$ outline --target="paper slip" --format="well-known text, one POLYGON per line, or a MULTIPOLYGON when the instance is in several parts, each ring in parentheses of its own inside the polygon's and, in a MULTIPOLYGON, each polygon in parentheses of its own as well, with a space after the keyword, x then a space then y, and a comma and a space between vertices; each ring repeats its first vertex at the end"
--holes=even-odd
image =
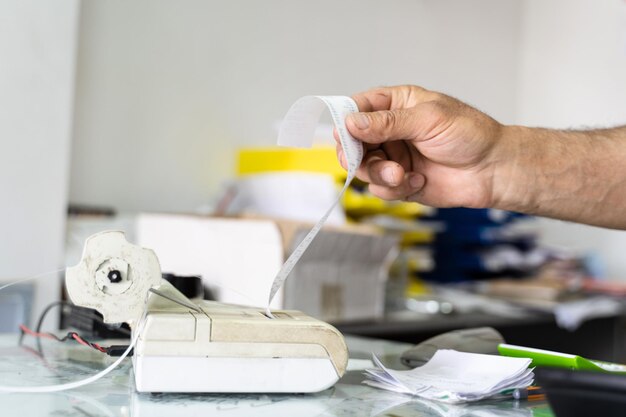
POLYGON ((358 112, 358 107, 352 98, 343 96, 305 96, 296 101, 289 110, 280 128, 278 140, 279 145, 302 147, 311 146, 315 130, 321 115, 325 109, 329 111, 340 140, 348 166, 347 178, 342 189, 331 206, 318 221, 290 255, 276 275, 270 290, 266 311, 267 316, 273 318, 270 308, 272 300, 291 272, 293 268, 319 232, 335 208, 340 202, 343 195, 356 174, 357 169, 360 165, 364 154, 363 146, 361 142, 352 137, 345 125, 346 116, 351 113, 358 112))
POLYGON ((460 352, 453 350, 438 350, 426 365, 411 370, 403 371, 387 369, 375 355, 373 361, 377 368, 365 370, 367 379, 363 383, 371 386, 396 392, 418 396, 423 398, 451 403, 471 402, 506 394, 517 388, 525 388, 532 384, 534 377, 532 370, 528 368, 531 362, 529 358, 515 358, 493 355, 460 352))

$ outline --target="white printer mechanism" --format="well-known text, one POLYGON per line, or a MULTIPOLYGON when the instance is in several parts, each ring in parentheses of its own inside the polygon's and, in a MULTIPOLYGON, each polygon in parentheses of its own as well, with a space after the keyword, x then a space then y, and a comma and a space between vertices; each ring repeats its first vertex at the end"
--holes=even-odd
POLYGON ((87 239, 80 264, 67 269, 66 285, 69 296, 76 305, 97 309, 107 323, 127 322, 133 330, 133 337, 138 336, 133 356, 136 389, 140 392, 220 392, 295 393, 316 392, 331 387, 345 372, 348 355, 343 337, 333 326, 296 311, 274 311, 274 319, 266 317, 263 309, 226 304, 209 301, 191 301, 162 278, 158 260, 153 251, 130 244, 122 232, 109 231, 96 234, 87 239), (156 292, 148 298, 145 322, 136 336, 149 291, 156 292))

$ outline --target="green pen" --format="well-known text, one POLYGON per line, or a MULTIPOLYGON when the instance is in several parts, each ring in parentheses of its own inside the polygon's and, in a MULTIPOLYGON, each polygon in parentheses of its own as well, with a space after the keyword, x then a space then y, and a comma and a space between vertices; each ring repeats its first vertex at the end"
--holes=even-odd
POLYGON ((626 375, 626 365, 586 359, 581 356, 551 351, 526 347, 507 344, 498 344, 498 350, 501 356, 528 358, 533 360, 530 366, 538 367, 555 367, 568 369, 622 374, 626 375))

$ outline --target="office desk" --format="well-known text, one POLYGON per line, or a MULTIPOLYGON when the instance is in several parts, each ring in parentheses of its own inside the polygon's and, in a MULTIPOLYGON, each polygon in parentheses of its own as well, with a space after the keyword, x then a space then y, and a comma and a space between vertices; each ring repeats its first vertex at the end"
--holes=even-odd
MULTIPOLYGON (((109 375, 90 385, 75 390, 48 394, 0 394, 0 415, 25 417, 36 416, 99 417, 140 417, 177 416, 186 417, 219 415, 226 416, 259 416, 263 417, 298 416, 308 417, 353 416, 421 416, 437 417, 450 416, 547 417, 552 415, 548 405, 542 402, 533 403, 508 401, 492 402, 458 406, 416 400, 408 397, 362 385, 362 370, 351 370, 332 388, 317 394, 275 395, 257 394, 140 394, 135 392, 130 361, 126 361, 109 375)), ((41 385, 73 381, 95 373, 109 363, 110 359, 96 352, 72 343, 62 344, 45 340, 43 346, 44 357, 40 357, 35 350, 17 346, 17 335, 0 335, 0 385, 41 385)), ((350 351, 351 365, 359 369, 374 351, 387 365, 399 367, 398 354, 411 345, 348 336, 347 341, 350 351)), ((26 346, 36 347, 32 338, 26 338, 26 346)))

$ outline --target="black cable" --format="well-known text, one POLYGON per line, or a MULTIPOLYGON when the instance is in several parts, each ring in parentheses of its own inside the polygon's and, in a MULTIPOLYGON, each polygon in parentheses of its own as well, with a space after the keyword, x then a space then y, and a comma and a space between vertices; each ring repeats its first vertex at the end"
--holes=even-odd
POLYGON ((38 321, 37 324, 35 331, 40 334, 43 323, 43 322, 48 312, 53 308, 58 306, 62 306, 62 307, 71 305, 69 303, 65 301, 56 301, 51 303, 42 311, 42 312, 38 321))
MULTIPOLYGON (((49 311, 58 306, 65 306, 70 304, 65 301, 56 301, 49 304, 42 312, 38 320, 35 332, 40 333, 45 318, 49 311)), ((40 337, 36 339, 37 344, 37 348, 40 354, 43 356, 43 351, 40 337)), ((21 345, 24 334, 22 332, 19 342, 21 345)))
MULTIPOLYGON (((79 321, 85 321, 85 320, 98 323, 110 331, 119 333, 131 339, 131 333, 129 329, 123 327, 123 325, 117 325, 106 323, 101 315, 96 310, 89 308, 77 306, 73 304, 69 304, 71 311, 71 316, 79 317, 79 321)), ((81 325, 75 325, 76 328, 89 331, 91 335, 97 336, 101 330, 93 326, 89 329, 81 329, 81 325)))
MULTIPOLYGON (((42 312, 38 320, 35 332, 39 334, 43 325, 46 316, 52 309, 59 306, 72 308, 74 305, 66 301, 56 301, 49 304, 42 312)), ((53 334, 49 334, 61 343, 71 338, 75 335, 92 347, 100 351, 96 346, 100 346, 83 338, 75 332, 70 332, 63 337, 60 338, 53 334)), ((119 356, 119 348, 127 348, 127 346, 114 345, 111 349, 105 349, 105 353, 111 356, 119 356)), ((95 321, 107 326, 103 319, 95 311, 91 310, 92 313, 90 318, 95 321)), ((36 339, 38 352, 43 358, 43 351, 41 342, 41 338, 37 337, 36 339)), ((129 336, 132 334, 126 329, 120 327, 116 330, 129 336)), ((25 333, 21 332, 18 342, 19 345, 22 345, 25 333)))

